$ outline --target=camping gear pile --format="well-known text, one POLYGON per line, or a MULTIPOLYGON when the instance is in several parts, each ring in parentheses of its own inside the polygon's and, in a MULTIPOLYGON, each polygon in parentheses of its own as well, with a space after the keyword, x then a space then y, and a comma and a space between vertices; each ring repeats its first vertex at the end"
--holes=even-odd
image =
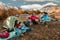
POLYGON ((19 21, 21 20, 18 17, 15 17, 15 16, 11 16, 7 18, 6 20, 4 21, 4 23, 3 23, 3 28, 5 28, 6 29, 6 31, 2 33, 0 33, 0 40, 10 40, 11 38, 16 38, 22 35, 21 34, 25 33, 30 31, 33 30, 29 26, 30 25, 30 22, 33 23, 33 25, 37 25, 39 20, 40 19, 44 23, 46 22, 50 22, 51 21, 51 18, 49 16, 48 13, 45 12, 43 12, 43 16, 39 17, 35 15, 35 13, 32 14, 30 17, 28 17, 28 19, 25 21, 22 24, 19 21), (20 26, 19 24, 21 24, 20 26), (29 20, 31 20, 29 21, 29 20), (17 21, 18 21, 18 22, 17 21), (19 23, 18 23, 19 22, 19 23), (16 24, 17 23, 17 24, 16 24))
POLYGON ((16 38, 20 36, 22 34, 26 32, 28 31, 26 30, 30 30, 30 28, 24 25, 22 25, 22 27, 20 29, 16 27, 14 27, 14 24, 15 20, 20 20, 18 18, 14 16, 11 16, 7 18, 4 22, 4 26, 3 27, 9 31, 6 31, 2 33, 0 33, 0 40, 10 40, 12 38, 16 38))

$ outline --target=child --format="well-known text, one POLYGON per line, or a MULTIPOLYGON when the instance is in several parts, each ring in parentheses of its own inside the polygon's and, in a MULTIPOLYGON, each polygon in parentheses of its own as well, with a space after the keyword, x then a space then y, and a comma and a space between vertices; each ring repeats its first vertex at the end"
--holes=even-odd
POLYGON ((24 34, 26 32, 29 31, 27 32, 31 31, 31 27, 30 29, 27 25, 26 27, 23 21, 23 25, 20 26, 22 26, 21 29, 24 34))
POLYGON ((21 28, 20 24, 22 23, 20 21, 19 24, 17 19, 15 22, 15 25, 14 26, 18 28, 21 28))
POLYGON ((41 18, 43 24, 44 22, 46 24, 51 21, 51 19, 48 15, 48 13, 44 12, 44 14, 41 18))
POLYGON ((26 24, 24 25, 28 27, 30 26, 30 22, 28 18, 27 20, 22 23, 26 24))
POLYGON ((34 25, 39 23, 35 20, 39 18, 34 14, 36 13, 33 13, 29 18, 34 25))

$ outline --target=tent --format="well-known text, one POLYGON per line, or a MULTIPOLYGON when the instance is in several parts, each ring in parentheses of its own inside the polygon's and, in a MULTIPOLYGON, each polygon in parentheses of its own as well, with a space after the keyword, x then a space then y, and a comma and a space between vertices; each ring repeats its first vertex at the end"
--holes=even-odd
POLYGON ((14 28, 14 24, 15 20, 20 20, 18 18, 14 16, 11 16, 7 18, 4 22, 4 28, 11 30, 14 29, 13 31, 9 32, 9 34, 8 38, 0 38, 0 40, 10 40, 12 38, 17 38, 18 37, 23 33, 27 32, 27 30, 31 29, 25 26, 22 26, 21 29, 19 29, 15 27, 14 28))

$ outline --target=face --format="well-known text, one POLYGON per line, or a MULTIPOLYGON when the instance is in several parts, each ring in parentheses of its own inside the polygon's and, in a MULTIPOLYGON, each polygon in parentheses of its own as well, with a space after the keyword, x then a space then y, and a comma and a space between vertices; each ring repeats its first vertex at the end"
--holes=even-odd
POLYGON ((18 23, 18 20, 14 21, 17 23, 18 23))
POLYGON ((43 11, 41 14, 42 15, 44 15, 43 11))
POLYGON ((35 15, 35 13, 31 14, 34 15, 35 15))

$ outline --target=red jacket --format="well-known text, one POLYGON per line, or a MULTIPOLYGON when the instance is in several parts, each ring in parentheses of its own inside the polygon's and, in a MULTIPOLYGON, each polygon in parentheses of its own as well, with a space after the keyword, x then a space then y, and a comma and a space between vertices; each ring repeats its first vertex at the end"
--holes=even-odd
POLYGON ((31 20, 31 21, 39 18, 37 16, 33 16, 33 15, 29 17, 31 20))

